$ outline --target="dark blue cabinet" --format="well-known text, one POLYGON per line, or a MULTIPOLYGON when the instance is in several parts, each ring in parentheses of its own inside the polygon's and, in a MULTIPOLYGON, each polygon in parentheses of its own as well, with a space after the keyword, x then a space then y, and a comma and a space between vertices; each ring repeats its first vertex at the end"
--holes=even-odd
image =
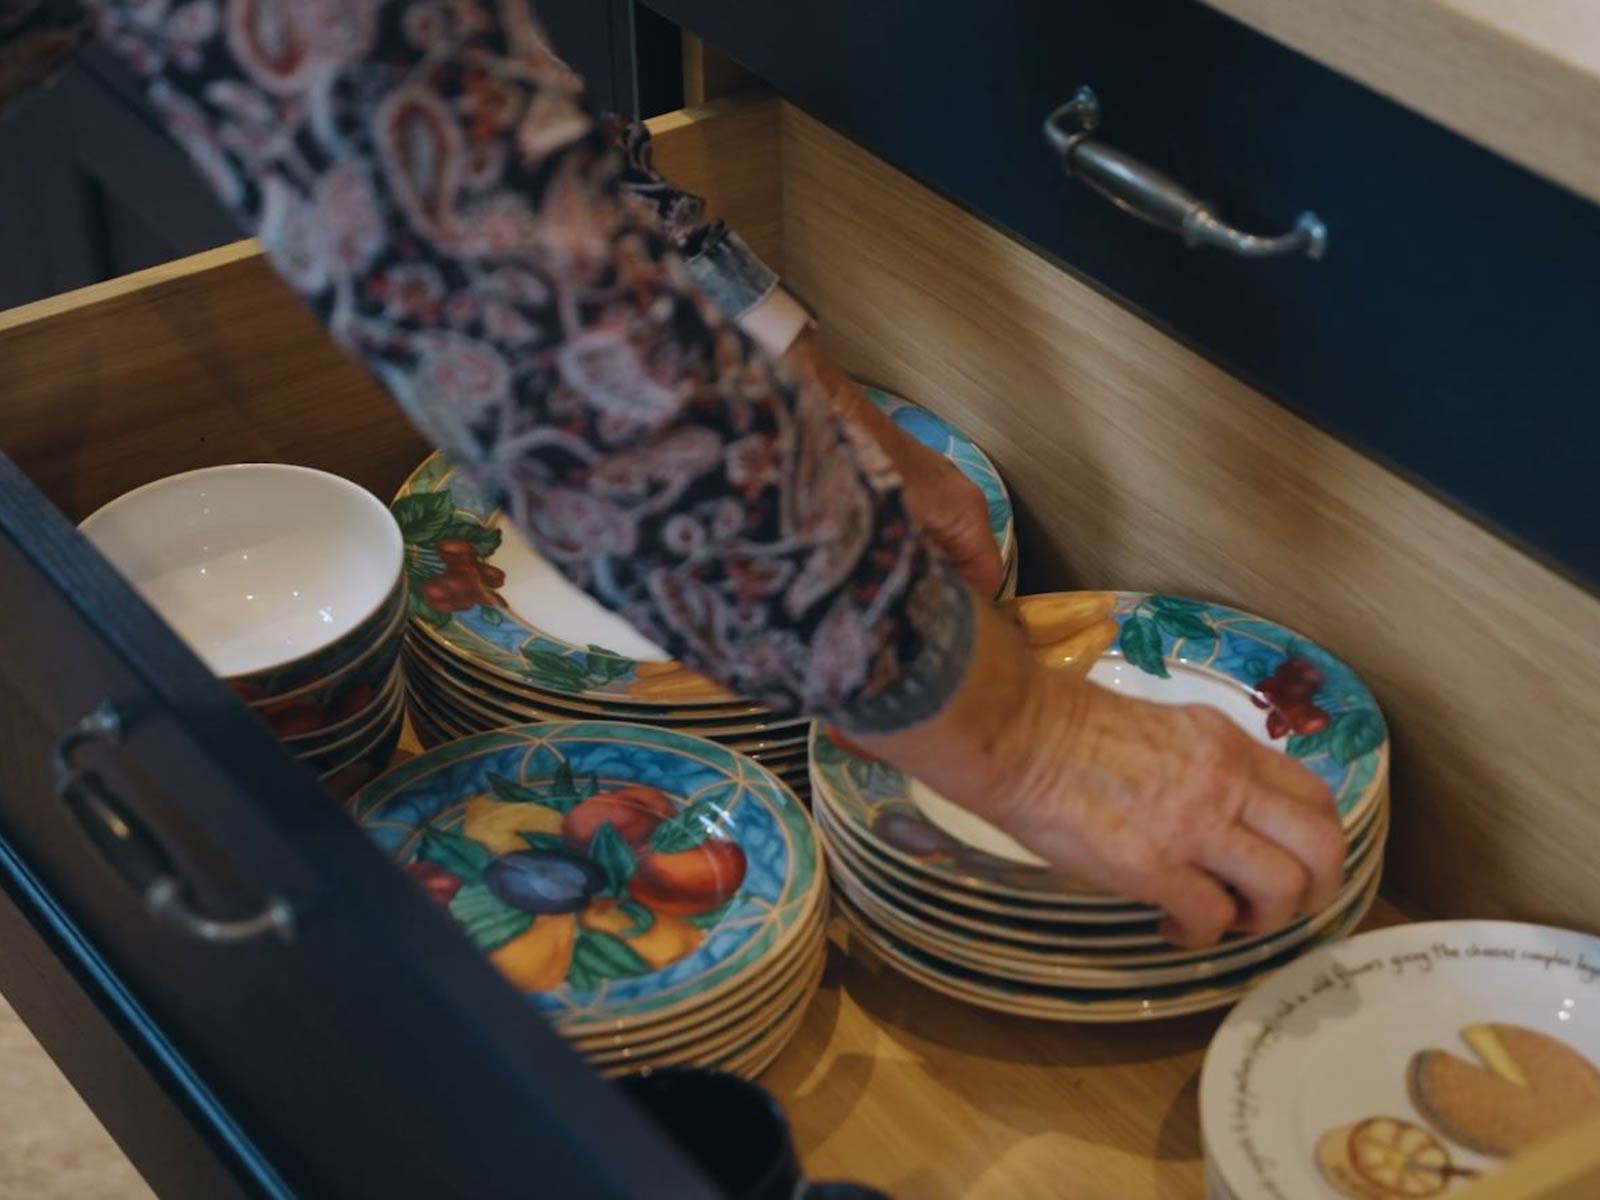
MULTIPOLYGON (((238 226, 148 112, 139 86, 109 51, 90 45, 53 88, 0 119, 0 308, 10 307, 208 249, 240 237, 238 226)), ((629 0, 545 0, 535 5, 559 51, 586 80, 590 101, 597 109, 652 115, 681 106, 681 55, 677 28, 629 0)))
POLYGON ((1591 586, 1600 583, 1600 543, 1591 530, 1600 485, 1588 462, 1600 438, 1590 327, 1600 306, 1600 209, 1191 0, 1129 0, 1121 4, 1012 0, 979 5, 955 0, 811 1, 647 0, 662 13, 733 56, 802 108, 1066 266, 1304 416, 1375 455, 1591 586), (1040 133, 1045 116, 1088 83, 1100 96, 1103 142, 1147 162, 1214 203, 1218 214, 1252 231, 1281 232, 1309 208, 1328 224, 1327 257, 1250 260, 1185 247, 1178 237, 1124 213, 1064 173, 1040 133))

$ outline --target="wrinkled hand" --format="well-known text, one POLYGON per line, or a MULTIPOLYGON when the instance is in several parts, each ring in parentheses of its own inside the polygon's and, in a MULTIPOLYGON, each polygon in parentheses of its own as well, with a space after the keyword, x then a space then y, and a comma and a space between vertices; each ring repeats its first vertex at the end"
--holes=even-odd
POLYGON ((1164 706, 1141 701, 1090 684, 1041 671, 1032 677, 1038 693, 1025 724, 1032 746, 1017 784, 993 817, 1014 837, 1054 865, 1109 891, 1161 907, 1169 914, 1162 933, 1180 946, 1209 946, 1229 930, 1265 933, 1334 902, 1340 887, 1346 843, 1327 787, 1299 763, 1257 743, 1217 710, 1202 706, 1164 706))
POLYGON ((784 358, 803 382, 810 382, 824 390, 839 415, 869 432, 900 473, 905 504, 920 528, 945 552, 960 575, 982 596, 994 596, 1001 582, 1002 566, 981 491, 952 463, 916 440, 883 414, 827 353, 813 329, 802 333, 784 358))
POLYGON ((1162 706, 1099 687, 1070 670, 1050 670, 1037 661, 1023 632, 974 595, 976 622, 972 659, 955 694, 936 717, 899 731, 853 735, 870 753, 893 763, 1000 828, 1068 876, 1095 888, 1160 907, 1168 914, 1161 932, 1176 944, 1197 947, 1214 943, 1231 928, 1265 934, 1301 914, 1323 910, 1338 896, 1346 844, 1329 792, 1323 783, 1293 759, 1257 743, 1219 711, 1203 706, 1162 706))

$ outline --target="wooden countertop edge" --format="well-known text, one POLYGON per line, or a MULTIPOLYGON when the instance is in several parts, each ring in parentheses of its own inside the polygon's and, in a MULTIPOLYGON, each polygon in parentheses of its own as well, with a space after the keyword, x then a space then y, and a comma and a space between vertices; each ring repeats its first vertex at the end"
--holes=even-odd
POLYGON ((1562 0, 1327 0, 1308 5, 1291 0, 1201 0, 1214 9, 1392 99, 1504 157, 1595 202, 1600 202, 1600 14, 1562 0))

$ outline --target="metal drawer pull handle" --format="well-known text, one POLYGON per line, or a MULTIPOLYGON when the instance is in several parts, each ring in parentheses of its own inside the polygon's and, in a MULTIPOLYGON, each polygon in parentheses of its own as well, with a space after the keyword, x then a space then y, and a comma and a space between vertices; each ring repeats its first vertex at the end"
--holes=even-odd
POLYGON ((295 933, 294 910, 282 899, 273 895, 259 914, 236 920, 218 920, 196 913, 182 896, 182 884, 162 849, 125 812, 97 776, 74 767, 72 758, 81 747, 96 741, 115 746, 123 741, 123 722, 113 705, 104 702, 56 742, 50 760, 55 790, 106 859, 143 898, 148 911, 158 919, 198 939, 219 943, 237 943, 271 933, 288 942, 295 933))
POLYGON ((1164 174, 1090 137, 1100 122, 1099 100, 1087 85, 1046 119, 1044 132, 1068 174, 1077 177, 1125 211, 1158 226, 1179 233, 1188 246, 1212 246, 1243 257, 1268 257, 1301 254, 1317 260, 1325 255, 1329 236, 1325 225, 1312 211, 1301 214, 1290 231, 1277 237, 1264 237, 1241 232, 1218 219, 1210 210, 1210 206, 1164 174))

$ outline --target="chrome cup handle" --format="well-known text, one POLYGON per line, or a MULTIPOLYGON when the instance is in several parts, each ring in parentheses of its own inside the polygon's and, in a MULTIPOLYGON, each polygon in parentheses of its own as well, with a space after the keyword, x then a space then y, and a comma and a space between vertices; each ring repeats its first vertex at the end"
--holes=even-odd
POLYGON ((1189 247, 1211 246, 1242 257, 1261 258, 1300 255, 1319 260, 1326 254, 1329 234, 1324 223, 1311 211, 1303 212, 1289 231, 1277 236, 1261 236, 1240 231, 1216 217, 1208 204, 1159 171, 1091 137, 1100 122, 1100 104, 1094 92, 1086 85, 1069 101, 1053 111, 1044 123, 1044 134, 1068 174, 1079 179, 1120 208, 1141 219, 1177 233, 1189 247))
POLYGON ((103 703, 59 738, 51 750, 50 765, 55 791, 108 863, 141 895, 148 911, 157 919, 203 941, 223 944, 238 943, 269 934, 287 941, 293 939, 296 921, 291 906, 278 896, 269 896, 260 912, 242 919, 218 920, 196 912, 184 898, 181 880, 161 847, 132 819, 99 777, 74 765, 73 758, 82 747, 97 742, 115 746, 122 744, 124 733, 122 715, 110 703, 103 703))

